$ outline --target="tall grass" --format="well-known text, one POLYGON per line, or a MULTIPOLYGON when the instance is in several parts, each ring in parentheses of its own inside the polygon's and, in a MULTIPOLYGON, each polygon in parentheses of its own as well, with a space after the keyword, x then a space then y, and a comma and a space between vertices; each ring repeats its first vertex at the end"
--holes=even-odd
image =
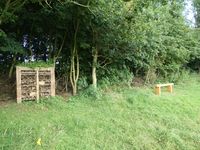
POLYGON ((155 96, 152 88, 128 88, 114 87, 101 91, 95 91, 103 93, 97 98, 94 94, 90 94, 73 97, 66 101, 62 98, 58 97, 43 100, 38 104, 34 102, 25 102, 21 104, 11 104, 0 107, 0 149, 21 149, 25 150, 36 149, 112 149, 178 149, 199 149, 200 145, 200 77, 196 75, 186 79, 175 86, 174 93, 170 94, 164 91, 161 96, 155 96), (41 145, 37 145, 37 140, 41 137, 41 145))

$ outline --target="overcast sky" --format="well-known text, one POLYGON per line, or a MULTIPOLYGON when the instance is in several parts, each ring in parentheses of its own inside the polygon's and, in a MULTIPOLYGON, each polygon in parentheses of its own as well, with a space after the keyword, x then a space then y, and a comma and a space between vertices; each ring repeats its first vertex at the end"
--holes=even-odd
POLYGON ((185 7, 184 16, 185 16, 188 23, 192 26, 196 25, 195 24, 194 11, 193 7, 192 0, 185 0, 185 5, 186 3, 185 7))

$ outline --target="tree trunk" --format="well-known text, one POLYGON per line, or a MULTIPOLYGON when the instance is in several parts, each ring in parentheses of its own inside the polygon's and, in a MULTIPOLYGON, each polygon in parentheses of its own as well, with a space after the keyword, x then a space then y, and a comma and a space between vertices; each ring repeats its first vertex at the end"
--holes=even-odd
POLYGON ((98 56, 98 50, 99 49, 95 48, 93 54, 93 59, 92 72, 92 83, 93 87, 97 88, 97 76, 96 71, 98 56))
POLYGON ((77 93, 77 84, 75 84, 72 92, 72 95, 76 95, 77 93))
POLYGON ((79 58, 77 54, 77 49, 73 49, 71 53, 71 59, 70 74, 70 80, 72 87, 72 94, 75 95, 77 94, 77 83, 79 76, 79 58))
POLYGON ((75 95, 77 94, 77 83, 79 76, 79 59, 77 47, 77 35, 79 26, 79 22, 77 22, 77 24, 74 36, 74 41, 73 48, 71 50, 71 59, 70 74, 70 80, 72 87, 72 94, 75 95))
POLYGON ((16 61, 16 54, 15 56, 14 54, 13 59, 9 72, 9 76, 8 74, 9 80, 12 76, 13 72, 16 61))
POLYGON ((92 64, 92 84, 94 88, 97 88, 97 75, 96 70, 97 72, 98 57, 98 40, 97 42, 98 37, 98 33, 91 24, 91 27, 93 35, 93 42, 94 46, 92 50, 92 55, 93 59, 92 64))
MULTIPOLYGON (((58 57, 59 57, 62 50, 64 46, 67 34, 67 30, 66 30, 61 44, 59 49, 57 53, 57 54, 54 55, 53 59, 54 63, 55 63, 58 57)), ((55 44, 56 46, 56 43, 55 44)))

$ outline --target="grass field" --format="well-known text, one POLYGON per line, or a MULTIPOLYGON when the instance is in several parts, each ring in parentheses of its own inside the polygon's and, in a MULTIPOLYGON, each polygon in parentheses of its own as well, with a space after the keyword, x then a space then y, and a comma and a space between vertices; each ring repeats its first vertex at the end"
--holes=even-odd
POLYGON ((126 88, 112 87, 112 90, 104 90, 98 98, 90 96, 80 96, 74 97, 67 101, 59 97, 43 100, 39 103, 31 102, 27 102, 20 104, 11 103, 0 107, 0 149, 20 149, 24 150, 37 149, 59 150, 66 149, 86 149, 90 150, 95 149, 117 150, 128 149, 171 149, 183 149, 187 150, 192 149, 200 149, 200 77, 194 76, 175 86, 175 90, 173 94, 163 92, 161 96, 154 95, 151 88, 126 88), (37 140, 41 138, 41 145, 37 145, 37 140))

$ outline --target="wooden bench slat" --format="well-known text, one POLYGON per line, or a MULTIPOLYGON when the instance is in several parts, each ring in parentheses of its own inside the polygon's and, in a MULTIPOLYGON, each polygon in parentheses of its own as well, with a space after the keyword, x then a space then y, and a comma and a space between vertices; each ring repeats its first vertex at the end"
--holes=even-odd
POLYGON ((175 84, 173 83, 170 83, 166 84, 156 84, 156 87, 160 87, 169 86, 173 86, 175 84))

